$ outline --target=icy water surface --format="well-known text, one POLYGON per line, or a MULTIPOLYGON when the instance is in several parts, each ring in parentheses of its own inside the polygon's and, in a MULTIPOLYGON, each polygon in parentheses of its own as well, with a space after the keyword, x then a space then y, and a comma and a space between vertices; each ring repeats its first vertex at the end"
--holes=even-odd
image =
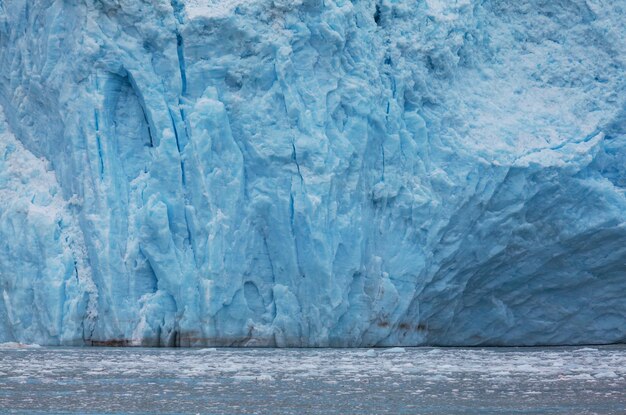
POLYGON ((626 414, 626 347, 612 346, 588 348, 550 348, 438 349, 429 348, 377 350, 351 349, 194 349, 0 348, 0 413, 38 414, 43 413, 78 413, 253 414, 548 414, 626 414))

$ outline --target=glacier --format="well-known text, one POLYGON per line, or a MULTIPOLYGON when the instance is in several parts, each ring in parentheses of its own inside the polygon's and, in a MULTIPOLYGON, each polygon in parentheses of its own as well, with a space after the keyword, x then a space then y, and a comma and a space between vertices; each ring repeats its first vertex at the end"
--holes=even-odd
POLYGON ((441 345, 558 345, 626 342, 626 2, 602 0, 449 0, 0 0, 0 342, 76 345, 346 347, 441 345))

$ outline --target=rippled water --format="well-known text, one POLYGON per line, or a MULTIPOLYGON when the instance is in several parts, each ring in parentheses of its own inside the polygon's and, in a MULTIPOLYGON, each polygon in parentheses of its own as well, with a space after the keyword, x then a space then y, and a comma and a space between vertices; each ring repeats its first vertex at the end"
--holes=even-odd
POLYGON ((619 346, 596 348, 523 348, 449 349, 427 348, 383 350, 343 349, 200 349, 0 348, 0 413, 38 414, 43 413, 124 413, 229 414, 248 413, 271 414, 545 414, 626 414, 626 348, 619 346))

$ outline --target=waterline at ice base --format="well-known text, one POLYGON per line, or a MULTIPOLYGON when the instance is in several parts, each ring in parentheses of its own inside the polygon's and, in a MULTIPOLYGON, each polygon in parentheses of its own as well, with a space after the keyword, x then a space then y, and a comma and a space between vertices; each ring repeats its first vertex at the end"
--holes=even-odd
POLYGON ((72 345, 347 347, 440 345, 570 345, 626 341, 626 6, 622 1, 580 0, 515 2, 492 0, 79 0, 0 0, 0 342, 72 345))

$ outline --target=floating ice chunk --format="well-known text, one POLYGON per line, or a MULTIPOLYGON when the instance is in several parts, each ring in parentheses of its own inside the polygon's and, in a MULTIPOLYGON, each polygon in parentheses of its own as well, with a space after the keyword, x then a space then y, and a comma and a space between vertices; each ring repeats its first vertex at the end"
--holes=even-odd
POLYGON ((582 380, 593 381, 594 379, 595 378, 591 375, 587 373, 579 373, 581 374, 572 375, 565 377, 565 379, 570 380, 582 380))
POLYGON ((197 350, 195 350, 199 353, 210 353, 215 352, 218 350, 215 348, 201 348, 197 350))
POLYGON ((377 355, 376 351, 373 349, 369 349, 368 351, 367 349, 366 356, 369 357, 376 357, 377 355))
POLYGON ((611 370, 607 371, 606 371, 593 374, 593 377, 597 379, 614 379, 620 377, 613 371, 609 371, 611 370))
POLYGON ((401 347, 391 347, 393 348, 385 349, 381 352, 386 353, 404 353, 406 352, 405 348, 401 347))
POLYGON ((596 352, 599 350, 595 348, 584 347, 586 348, 582 348, 574 350, 575 353, 583 353, 592 352, 596 352))
POLYGON ((28 344, 16 342, 3 342, 5 343, 0 343, 0 349, 19 349, 36 348, 40 348, 41 346, 37 344, 28 344))
POLYGON ((273 381, 274 379, 271 375, 267 374, 260 374, 258 375, 237 375, 233 376, 233 379, 237 381, 273 381))

